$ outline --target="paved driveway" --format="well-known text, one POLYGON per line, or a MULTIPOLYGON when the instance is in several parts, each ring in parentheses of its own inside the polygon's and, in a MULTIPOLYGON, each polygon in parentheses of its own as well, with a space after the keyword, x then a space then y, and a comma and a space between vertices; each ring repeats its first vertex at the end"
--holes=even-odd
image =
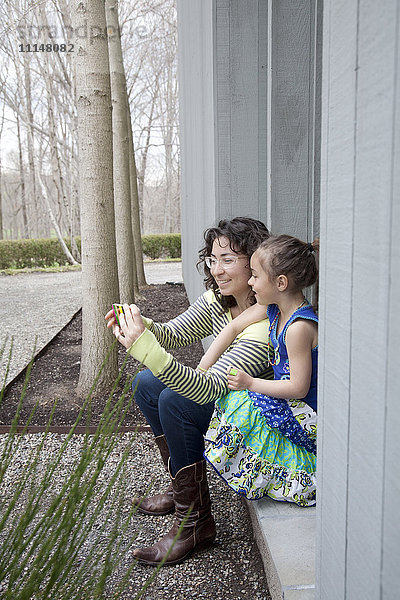
MULTIPOLYGON (((6 371, 6 367, 12 338, 13 342, 12 360, 7 378, 7 382, 13 379, 28 363, 31 358, 36 339, 36 353, 40 351, 70 320, 81 307, 82 300, 81 285, 81 272, 71 271, 58 273, 47 273, 41 272, 27 273, 11 276, 0 276, 0 318, 1 326, 0 345, 8 338, 3 355, 0 359, 0 388, 3 383, 6 371)), ((182 280, 181 262, 163 263, 145 263, 146 280, 150 284, 157 284, 169 281, 177 282, 182 280)))

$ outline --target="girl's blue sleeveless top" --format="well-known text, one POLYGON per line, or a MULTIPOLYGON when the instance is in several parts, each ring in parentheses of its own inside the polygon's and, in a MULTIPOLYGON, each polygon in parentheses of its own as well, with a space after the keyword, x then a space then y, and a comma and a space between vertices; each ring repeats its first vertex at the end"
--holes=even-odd
MULTIPOLYGON (((293 321, 300 318, 311 320, 318 323, 318 318, 310 304, 308 304, 296 310, 288 320, 278 337, 276 335, 279 307, 275 304, 269 304, 267 310, 267 314, 270 324, 270 339, 274 349, 274 360, 275 364, 272 365, 274 372, 274 379, 290 379, 290 373, 288 355, 286 345, 286 335, 287 329, 293 321)), ((311 351, 312 361, 312 371, 310 387, 306 396, 300 400, 305 402, 317 413, 317 384, 318 362, 318 345, 311 351)))

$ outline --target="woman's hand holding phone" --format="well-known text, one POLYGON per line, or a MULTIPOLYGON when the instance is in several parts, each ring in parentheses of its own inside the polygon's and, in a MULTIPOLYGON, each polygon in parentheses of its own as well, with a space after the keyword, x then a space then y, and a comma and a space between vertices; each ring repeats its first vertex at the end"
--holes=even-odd
POLYGON ((121 305, 113 305, 113 307, 105 316, 108 328, 112 328, 112 332, 120 343, 126 348, 130 348, 132 345, 145 330, 145 326, 142 319, 139 308, 134 304, 125 304, 121 305), (122 307, 122 311, 117 308, 117 313, 115 307, 122 307))

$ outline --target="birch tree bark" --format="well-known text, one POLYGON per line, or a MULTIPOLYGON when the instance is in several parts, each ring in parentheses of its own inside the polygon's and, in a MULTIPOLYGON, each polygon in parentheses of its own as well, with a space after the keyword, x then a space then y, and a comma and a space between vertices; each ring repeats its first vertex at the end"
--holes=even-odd
MULTIPOLYGON (((80 374, 77 392, 80 396, 87 395, 114 339, 105 326, 104 315, 119 298, 115 236, 115 225, 113 199, 113 167, 111 90, 104 0, 72 0, 72 24, 75 32, 86 30, 87 36, 75 36, 75 56, 78 123, 79 189, 81 210, 83 311, 82 354, 80 374)), ((110 389, 117 374, 117 353, 115 347, 99 378, 97 388, 110 389)))

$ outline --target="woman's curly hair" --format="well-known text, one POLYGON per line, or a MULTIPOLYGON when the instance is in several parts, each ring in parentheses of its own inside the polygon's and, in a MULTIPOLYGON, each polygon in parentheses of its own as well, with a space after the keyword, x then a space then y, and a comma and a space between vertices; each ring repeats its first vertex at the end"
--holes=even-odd
MULTIPOLYGON (((248 217, 236 217, 230 220, 222 219, 216 227, 212 227, 206 230, 204 234, 205 245, 199 252, 199 260, 197 263, 197 268, 202 267, 205 275, 204 282, 206 289, 212 289, 216 297, 225 311, 236 305, 236 299, 232 296, 223 296, 219 291, 218 286, 209 269, 205 263, 205 257, 210 256, 212 251, 213 242, 220 237, 226 237, 229 241, 230 248, 234 254, 244 254, 250 257, 262 242, 268 238, 270 234, 267 228, 261 221, 248 217)), ((250 303, 255 303, 253 292, 249 288, 249 295, 250 303)))

